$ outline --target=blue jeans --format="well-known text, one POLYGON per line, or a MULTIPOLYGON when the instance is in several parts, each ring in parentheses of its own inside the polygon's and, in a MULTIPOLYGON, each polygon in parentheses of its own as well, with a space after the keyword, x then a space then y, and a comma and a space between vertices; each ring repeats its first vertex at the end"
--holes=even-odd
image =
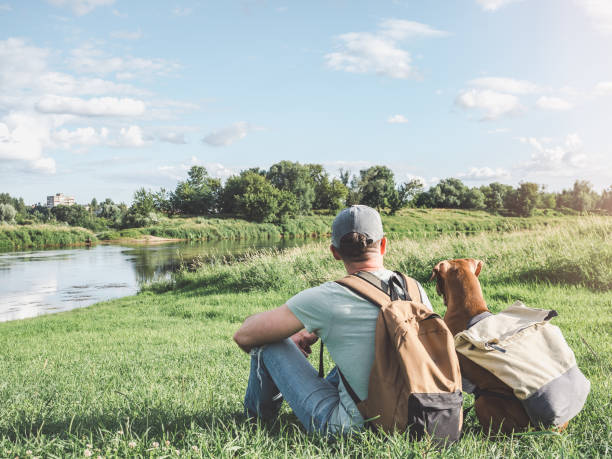
POLYGON ((331 413, 338 407, 340 400, 338 388, 339 378, 337 368, 333 369, 325 379, 319 378, 316 371, 291 339, 281 341, 251 350, 251 364, 248 384, 244 402, 245 414, 265 420, 271 420, 277 417, 284 397, 299 420, 309 433, 314 432, 326 434, 340 431, 342 427, 329 424, 331 413), (280 392, 283 397, 276 397, 280 392))

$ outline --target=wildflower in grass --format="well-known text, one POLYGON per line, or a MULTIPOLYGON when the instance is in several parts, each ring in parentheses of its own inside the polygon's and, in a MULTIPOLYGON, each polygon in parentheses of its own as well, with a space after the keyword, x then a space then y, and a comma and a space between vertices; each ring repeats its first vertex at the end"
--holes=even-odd
POLYGON ((134 448, 136 447, 136 443, 135 441, 131 441, 128 443, 128 447, 130 448, 134 448))
POLYGON ((27 450, 26 453, 26 455, 30 456, 32 455, 32 451, 31 450, 27 450))
POLYGON ((93 445, 88 443, 87 445, 86 443, 86 447, 89 449, 92 449, 93 447, 93 445))
POLYGON ((175 452, 177 456, 180 455, 181 451, 177 449, 176 451, 175 449, 175 452))
POLYGON ((119 435, 123 435, 124 434, 123 430, 120 430, 116 433, 119 435))
POLYGON ((171 441, 167 440, 166 439, 165 444, 168 448, 170 446, 170 442, 171 441))
POLYGON ((155 440, 152 444, 153 449, 154 448, 158 448, 159 447, 159 443, 156 441, 155 440))
POLYGON ((92 455, 92 451, 89 449, 85 449, 84 452, 84 456, 87 457, 91 457, 92 455))
POLYGON ((193 445, 192 448, 193 451, 198 451, 198 447, 195 445, 193 445))

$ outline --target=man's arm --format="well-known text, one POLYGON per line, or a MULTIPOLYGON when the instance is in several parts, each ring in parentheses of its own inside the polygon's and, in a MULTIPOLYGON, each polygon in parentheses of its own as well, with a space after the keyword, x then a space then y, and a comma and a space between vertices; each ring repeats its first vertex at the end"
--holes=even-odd
POLYGON ((234 340, 243 351, 248 352, 254 347, 279 341, 293 335, 305 327, 302 323, 285 304, 278 308, 271 310, 262 312, 248 317, 234 335, 234 340))

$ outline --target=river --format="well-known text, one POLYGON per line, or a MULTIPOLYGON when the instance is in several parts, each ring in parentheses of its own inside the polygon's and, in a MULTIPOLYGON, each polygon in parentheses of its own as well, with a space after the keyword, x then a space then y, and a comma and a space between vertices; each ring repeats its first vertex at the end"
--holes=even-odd
POLYGON ((97 302, 135 294, 143 284, 167 278, 182 264, 189 265, 193 260, 204 261, 212 256, 238 255, 249 251, 267 249, 283 249, 312 242, 304 239, 281 239, 281 240, 205 242, 201 243, 176 242, 153 245, 131 245, 101 244, 90 247, 9 252, 0 252, 0 322, 26 318, 88 306, 97 302))

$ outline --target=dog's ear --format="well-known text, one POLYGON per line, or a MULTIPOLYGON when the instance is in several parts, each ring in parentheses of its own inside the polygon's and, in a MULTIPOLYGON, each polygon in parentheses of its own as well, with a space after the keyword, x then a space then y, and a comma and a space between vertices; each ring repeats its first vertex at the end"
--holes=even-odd
POLYGON ((443 260, 435 265, 432 271, 432 274, 429 280, 430 281, 436 278, 440 277, 440 274, 445 274, 448 269, 450 265, 450 264, 447 260, 443 260))
POLYGON ((480 260, 472 260, 474 261, 476 265, 475 270, 475 276, 478 277, 484 264, 484 262, 480 260))

